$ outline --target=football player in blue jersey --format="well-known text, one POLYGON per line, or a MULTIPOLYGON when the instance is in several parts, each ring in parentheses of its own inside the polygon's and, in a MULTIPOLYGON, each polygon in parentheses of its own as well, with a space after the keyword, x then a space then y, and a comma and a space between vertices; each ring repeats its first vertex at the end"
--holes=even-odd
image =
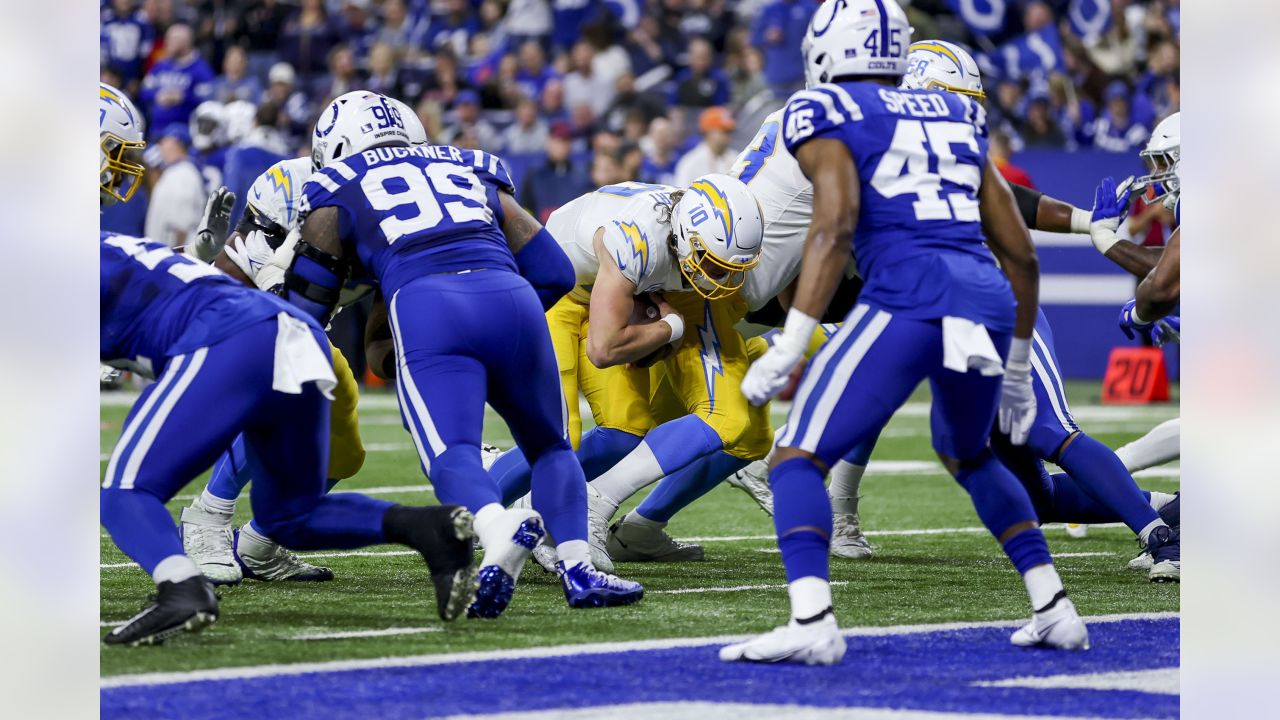
MULTIPOLYGON (((349 493, 324 495, 329 401, 335 380, 323 333, 312 318, 274 296, 244 287, 220 271, 151 241, 102 232, 100 239, 101 295, 100 357, 104 363, 154 377, 129 413, 107 466, 100 494, 100 518, 116 545, 155 579, 158 592, 142 611, 103 638, 108 645, 155 644, 184 631, 199 631, 218 618, 218 600, 197 567, 186 555, 166 502, 214 461, 231 440, 243 432, 246 451, 258 479, 251 495, 258 520, 272 537, 296 549, 352 548, 388 542, 402 543, 422 553, 436 585, 438 614, 445 620, 456 618, 475 597, 476 578, 471 549, 472 515, 459 506, 412 508, 349 493)), ((100 132, 103 154, 100 188, 104 199, 128 200, 122 175, 130 175, 127 150, 141 150, 142 120, 121 92, 105 85, 100 88, 100 132)))
POLYGON ((784 119, 784 141, 814 185, 814 212, 796 293, 780 338, 749 370, 742 389, 754 403, 764 403, 786 385, 840 280, 856 234, 856 259, 866 286, 840 330, 807 365, 771 468, 776 527, 789 585, 791 622, 755 639, 721 649, 722 661, 839 663, 846 649, 832 610, 828 562, 832 507, 822 481, 828 467, 858 444, 871 439, 923 379, 931 385, 933 445, 942 462, 970 494, 978 514, 1024 578, 1033 610, 1032 621, 1012 635, 1014 645, 1079 649, 1088 647, 1088 632, 1062 586, 1027 492, 987 447, 989 431, 996 420, 1016 444, 1025 442, 1036 412, 1031 377, 1031 346, 1038 302, 1038 260, 1011 193, 988 156, 984 108, 965 96, 899 88, 912 29, 894 0, 849 0, 822 4, 811 21, 804 44, 808 88, 791 97, 784 119))
POLYGON ((333 103, 323 111, 315 129, 315 158, 319 167, 303 188, 301 237, 282 287, 283 295, 321 320, 330 314, 350 274, 376 282, 384 298, 395 351, 395 373, 403 420, 440 501, 466 506, 476 514, 476 530, 485 551, 473 616, 497 617, 509 606, 522 565, 548 529, 557 542, 558 568, 568 603, 574 607, 630 604, 642 598, 642 586, 599 572, 592 566, 587 542, 585 478, 567 438, 557 364, 543 312, 574 286, 574 267, 549 233, 515 203, 511 180, 497 156, 445 146, 412 147, 397 108, 384 96, 372 95, 333 103), (506 421, 532 469, 533 509, 504 509, 496 482, 482 467, 480 444, 486 400, 506 421))

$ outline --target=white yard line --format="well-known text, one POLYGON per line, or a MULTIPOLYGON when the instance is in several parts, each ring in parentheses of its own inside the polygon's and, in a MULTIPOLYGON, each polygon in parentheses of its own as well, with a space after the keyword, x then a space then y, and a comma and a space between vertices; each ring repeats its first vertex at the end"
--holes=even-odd
POLYGON ((1063 558, 1094 557, 1103 557, 1114 556, 1118 553, 1112 552, 1069 552, 1065 553, 1053 553, 1052 557, 1056 559, 1063 558))
POLYGON ((977 686, 1001 688, 1125 690, 1149 693, 1176 695, 1180 694, 1180 668, 1161 668, 1151 670, 1107 672, 1086 674, 1021 677, 995 681, 981 681, 973 684, 977 686))
MULTIPOLYGON (((620 652, 714 645, 735 642, 752 637, 747 635, 731 635, 694 638, 674 638, 636 641, 547 646, 516 649, 344 660, 319 662, 232 667, 182 672, 164 672, 102 677, 100 684, 102 688, 157 685, 377 669, 449 665, 462 663, 616 653, 620 652)), ((855 627, 842 630, 845 636, 884 636, 981 628, 1015 627, 1026 622, 1025 617, 1010 620, 911 625, 855 627)), ((1174 612, 1088 616, 1083 619, 1090 623, 1173 618, 1180 616, 1174 612)))
POLYGON ((795 705, 683 701, 631 703, 570 709, 564 708, 536 711, 517 711, 447 716, 444 720, 701 720, 718 717, 740 720, 1043 720, 1084 720, 1076 717, 1060 716, 997 715, 978 713, 958 713, 855 707, 826 707, 795 705))
MULTIPOLYGON (((771 590, 788 588, 786 584, 759 584, 757 585, 748 585, 717 587, 685 588, 679 589, 645 591, 649 594, 680 595, 685 594, 716 593, 724 593, 757 590, 771 590)), ((832 581, 830 586, 846 586, 849 581, 832 581)))
POLYGON ((299 641, 312 641, 323 640, 380 637, 442 632, 443 627, 392 628, 373 630, 331 632, 305 633, 292 636, 288 639, 299 641))

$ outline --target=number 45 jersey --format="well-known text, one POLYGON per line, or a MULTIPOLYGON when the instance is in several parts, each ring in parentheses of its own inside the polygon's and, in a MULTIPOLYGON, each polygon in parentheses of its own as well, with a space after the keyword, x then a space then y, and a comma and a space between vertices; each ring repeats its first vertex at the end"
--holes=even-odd
POLYGON ((1015 305, 1011 289, 986 245, 977 198, 987 161, 988 146, 985 109, 965 96, 930 90, 903 90, 867 81, 821 85, 795 93, 789 101, 782 126, 786 147, 794 155, 808 141, 830 138, 845 143, 854 159, 860 184, 860 206, 854 244, 858 268, 865 282, 859 301, 908 318, 935 319, 949 316, 964 317, 994 330, 1012 330, 1015 305))
POLYGON ((504 220, 497 192, 515 192, 509 175, 496 155, 446 146, 377 147, 346 158, 313 173, 304 186, 300 212, 302 219, 321 207, 337 207, 339 214, 339 229, 347 258, 358 258, 365 272, 378 281, 388 299, 408 282, 427 275, 482 269, 518 270, 500 226, 504 220))

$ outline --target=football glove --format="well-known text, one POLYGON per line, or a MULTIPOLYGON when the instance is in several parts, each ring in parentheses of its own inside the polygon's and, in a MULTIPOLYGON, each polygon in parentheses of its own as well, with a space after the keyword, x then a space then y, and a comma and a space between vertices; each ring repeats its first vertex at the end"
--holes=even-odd
POLYGON ((236 194, 224 186, 211 193, 207 202, 202 219, 196 229, 191 252, 202 262, 211 262, 222 250, 230 229, 231 211, 236 199, 236 194))
POLYGON ((1015 338, 1006 363, 1001 388, 1001 394, 998 412, 998 425, 1001 432, 1009 435, 1011 443, 1015 445, 1025 445, 1036 414, 1036 400, 1031 380, 1030 347, 1030 340, 1015 338))
POLYGON ((255 282, 260 289, 279 294, 283 287, 286 272, 293 263, 297 244, 300 238, 300 232, 297 228, 290 231, 284 242, 272 254, 269 259, 257 272, 253 277, 255 282))
POLYGON ((1089 234, 1096 249, 1104 254, 1119 240, 1117 233, 1120 221, 1124 218, 1129 204, 1130 190, 1134 181, 1133 177, 1126 179, 1118 189, 1113 178, 1105 177, 1095 192, 1095 202, 1090 219, 1089 234))
POLYGON ((789 381, 791 372, 802 359, 803 355, 775 344, 762 356, 751 365, 741 385, 741 390, 750 403, 755 406, 762 406, 783 389, 789 381))
POLYGON ((1127 338, 1134 339, 1141 337, 1146 338, 1154 347, 1160 347, 1169 342, 1180 342, 1180 318, 1176 316, 1169 316, 1150 323, 1139 322, 1135 317, 1136 300, 1130 300, 1122 308, 1118 323, 1120 328, 1127 338))

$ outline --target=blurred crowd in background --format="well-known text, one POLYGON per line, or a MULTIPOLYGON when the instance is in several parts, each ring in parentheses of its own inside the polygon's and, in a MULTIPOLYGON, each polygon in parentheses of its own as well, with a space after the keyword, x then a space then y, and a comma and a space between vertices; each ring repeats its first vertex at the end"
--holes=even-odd
MULTIPOLYGON (((517 183, 520 201, 543 220, 558 206, 595 187, 626 180, 682 185, 700 174, 726 171, 767 115, 803 84, 802 37, 817 0, 167 0, 108 0, 102 3, 101 79, 127 91, 147 117, 150 173, 146 194, 104 213, 103 227, 180 244, 197 224, 209 189, 224 183, 242 198, 254 178, 279 158, 309 154, 312 123, 331 99, 350 90, 367 89, 400 98, 416 110, 433 141, 494 152, 504 159, 517 183)), ((947 39, 971 49, 983 71, 996 157, 1003 162, 1023 148, 1138 152, 1156 122, 1179 108, 1179 0, 900 0, 913 23, 915 39, 947 39)))

